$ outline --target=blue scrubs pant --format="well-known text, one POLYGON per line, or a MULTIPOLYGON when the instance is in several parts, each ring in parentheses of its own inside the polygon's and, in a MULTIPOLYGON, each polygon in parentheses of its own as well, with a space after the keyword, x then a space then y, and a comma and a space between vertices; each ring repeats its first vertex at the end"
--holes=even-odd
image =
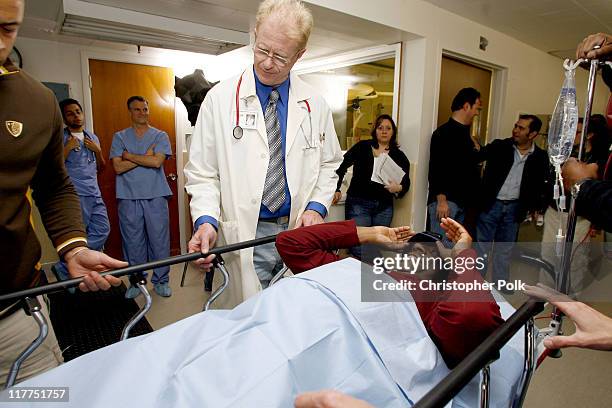
MULTIPOLYGON (((118 211, 124 258, 132 265, 140 264, 169 257, 170 253, 169 221, 168 202, 164 196, 160 198, 137 200, 118 199, 118 211)), ((169 282, 169 266, 153 269, 153 276, 151 280, 153 284, 169 282)))
MULTIPOLYGON (((83 222, 86 229, 88 245, 88 247, 94 250, 102 251, 110 232, 110 226, 108 217, 106 207, 102 198, 93 196, 79 196, 82 213, 83 222)), ((54 265, 61 279, 68 279, 68 273, 65 262, 61 261, 54 265)))

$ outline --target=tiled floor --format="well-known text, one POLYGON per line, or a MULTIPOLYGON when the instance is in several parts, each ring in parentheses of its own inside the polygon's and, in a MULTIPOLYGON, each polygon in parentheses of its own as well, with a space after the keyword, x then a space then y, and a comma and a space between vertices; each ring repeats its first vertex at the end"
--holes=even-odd
MULTIPOLYGON (((547 359, 537 371, 532 381, 524 406, 541 408, 574 407, 589 408, 612 407, 612 383, 610 379, 612 372, 612 352, 602 352, 572 349, 566 349, 561 359, 547 359)), ((184 287, 179 287, 183 265, 173 266, 171 274, 171 286, 173 290, 173 296, 169 298, 161 298, 152 291, 154 299, 152 309, 146 317, 155 330, 173 322, 201 311, 204 303, 208 298, 208 293, 203 291, 203 277, 198 271, 190 267, 187 273, 184 287)), ((600 264, 599 284, 592 287, 596 290, 605 291, 599 297, 607 295, 610 302, 595 304, 596 308, 612 317, 612 273, 612 261, 606 260, 600 264)), ((527 282, 533 282, 537 271, 532 267, 514 263, 512 266, 511 279, 521 279, 527 282)), ((521 239, 530 241, 538 239, 539 231, 528 227, 521 230, 521 239)), ((524 295, 518 293, 507 298, 512 305, 519 306, 525 299, 524 295)), ((547 316, 550 311, 549 309, 538 322, 539 327, 548 324, 547 316)), ((573 325, 566 319, 565 328, 567 333, 573 332, 573 325)), ((142 303, 141 296, 137 301, 142 303)))

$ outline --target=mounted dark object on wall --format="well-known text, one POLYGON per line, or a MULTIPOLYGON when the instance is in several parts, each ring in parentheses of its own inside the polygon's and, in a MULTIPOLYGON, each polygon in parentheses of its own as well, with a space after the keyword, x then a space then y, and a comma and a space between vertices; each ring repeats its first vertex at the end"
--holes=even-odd
POLYGON ((206 79, 202 70, 196 69, 193 73, 181 78, 175 77, 175 84, 174 88, 177 96, 181 99, 187 110, 188 114, 188 118, 192 126, 195 125, 201 105, 207 93, 217 82, 211 83, 206 79))

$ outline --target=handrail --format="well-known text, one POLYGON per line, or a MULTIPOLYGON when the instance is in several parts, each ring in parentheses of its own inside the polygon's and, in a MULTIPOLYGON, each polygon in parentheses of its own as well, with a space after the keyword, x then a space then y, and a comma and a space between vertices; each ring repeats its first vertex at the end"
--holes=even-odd
MULTIPOLYGON (((174 256, 163 259, 142 264, 100 273, 101 276, 109 276, 119 277, 149 270, 161 267, 193 261, 213 254, 218 255, 269 243, 275 241, 276 234, 251 240, 242 242, 214 248, 205 254, 198 252, 174 256)), ((0 295, 0 302, 19 299, 27 297, 34 297, 77 286, 84 280, 80 277, 15 292, 2 295, 0 295)))
POLYGON ((414 408, 436 408, 444 406, 455 397, 476 374, 493 360, 497 358, 500 350, 518 330, 522 328, 527 321, 544 310, 544 302, 529 299, 499 327, 475 350, 471 353, 458 365, 439 383, 414 405, 414 408))

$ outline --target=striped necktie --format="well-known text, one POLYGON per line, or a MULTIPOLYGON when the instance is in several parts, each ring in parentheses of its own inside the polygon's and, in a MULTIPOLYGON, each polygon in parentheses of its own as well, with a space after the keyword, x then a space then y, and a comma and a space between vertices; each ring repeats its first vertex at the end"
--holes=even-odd
POLYGON ((284 171, 284 163, 282 150, 280 125, 276 108, 279 97, 279 93, 277 89, 273 89, 270 95, 268 104, 264 114, 270 157, 264 188, 262 202, 272 213, 276 212, 282 206, 286 199, 285 188, 286 181, 284 171))

